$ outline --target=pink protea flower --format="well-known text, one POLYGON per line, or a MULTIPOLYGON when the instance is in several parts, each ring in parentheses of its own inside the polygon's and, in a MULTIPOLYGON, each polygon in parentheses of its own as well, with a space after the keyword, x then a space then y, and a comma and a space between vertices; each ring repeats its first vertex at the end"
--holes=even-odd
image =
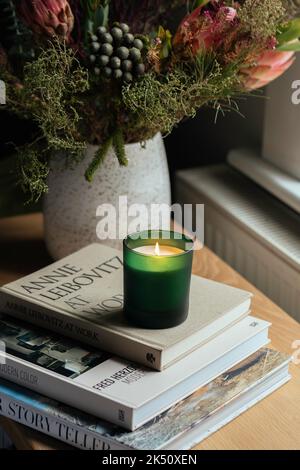
POLYGON ((269 50, 261 54, 261 55, 256 62, 255 66, 242 69, 242 74, 244 77, 244 86, 246 90, 252 90, 260 88, 266 85, 280 76, 292 65, 295 59, 295 53, 292 51, 287 51, 269 50))
POLYGON ((234 22, 237 15, 237 12, 235 8, 224 6, 220 6, 216 4, 214 9, 210 10, 206 10, 201 6, 197 8, 190 14, 186 16, 180 25, 174 37, 173 42, 174 47, 182 47, 189 48, 193 55, 195 55, 202 49, 212 49, 216 50, 224 41, 224 36, 228 30, 234 27, 234 22))
POLYGON ((20 15, 31 29, 38 34, 51 37, 56 36, 69 43, 71 33, 74 25, 74 16, 67 0, 21 0, 19 7, 19 13, 20 15))

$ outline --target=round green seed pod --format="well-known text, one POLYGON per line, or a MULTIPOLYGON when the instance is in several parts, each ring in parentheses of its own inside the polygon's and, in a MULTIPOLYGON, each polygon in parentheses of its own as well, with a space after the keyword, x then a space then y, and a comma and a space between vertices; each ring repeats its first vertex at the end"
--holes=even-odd
POLYGON ((128 45, 132 45, 134 41, 134 37, 133 34, 129 33, 127 33, 125 34, 123 39, 125 44, 128 45))
POLYGON ((109 67, 104 67, 103 72, 106 77, 109 78, 112 76, 112 69, 109 67))
POLYGON ((128 60, 124 60, 123 62, 122 60, 122 64, 121 67, 124 72, 130 72, 132 70, 133 66, 133 65, 132 61, 128 60))
POLYGON ((140 50, 142 50, 144 46, 144 45, 141 39, 137 38, 135 40, 134 38, 133 45, 134 47, 140 50))
POLYGON ((91 41, 93 42, 97 42, 98 41, 98 37, 96 35, 92 35, 91 37, 91 41))
POLYGON ((100 37, 102 43, 107 43, 111 44, 113 43, 113 39, 112 35, 108 32, 107 33, 103 33, 100 37))
POLYGON ((125 60, 129 57, 129 49, 126 47, 122 46, 118 48, 117 49, 116 54, 120 59, 125 60))
POLYGON ((113 53, 113 46, 111 44, 107 43, 106 43, 101 46, 101 54, 111 56, 113 53))
POLYGON ((92 53, 89 57, 89 61, 92 63, 95 63, 96 61, 96 56, 93 54, 92 53))
POLYGON ((92 43, 91 47, 94 52, 98 52, 100 48, 100 43, 98 42, 92 42, 92 43))
POLYGON ((119 57, 113 56, 110 60, 110 66, 114 69, 120 69, 121 65, 121 61, 119 57))
POLYGON ((125 72, 123 76, 125 82, 129 83, 133 81, 133 75, 129 72, 125 72))
POLYGON ((119 41, 121 41, 123 37, 123 33, 122 29, 121 29, 118 27, 113 27, 111 30, 111 34, 114 40, 118 42, 119 41))
POLYGON ((123 73, 120 69, 117 69, 113 70, 113 77, 116 79, 121 79, 123 75, 123 73))
POLYGON ((99 35, 104 34, 108 31, 107 30, 105 26, 99 26, 97 29, 97 34, 99 35))
POLYGON ((122 30, 124 34, 129 33, 130 29, 130 28, 126 23, 122 23, 120 24, 119 25, 120 29, 122 30))
POLYGON ((140 76, 145 74, 145 65, 142 63, 135 65, 134 71, 136 75, 140 76))
POLYGON ((130 55, 129 55, 131 60, 135 62, 137 62, 141 60, 141 54, 140 50, 134 47, 130 49, 130 55))
POLYGON ((107 65, 108 65, 110 59, 109 56, 105 55, 101 55, 98 60, 100 66, 101 65, 103 67, 107 65))
POLYGON ((94 70, 95 75, 99 76, 101 72, 100 68, 99 67, 95 67, 94 70))

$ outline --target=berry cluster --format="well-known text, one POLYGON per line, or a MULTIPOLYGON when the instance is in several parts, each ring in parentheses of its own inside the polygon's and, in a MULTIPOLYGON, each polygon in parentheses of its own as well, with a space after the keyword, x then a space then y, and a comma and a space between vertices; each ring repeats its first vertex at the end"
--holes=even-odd
POLYGON ((145 71, 145 66, 142 61, 142 52, 144 48, 144 44, 142 40, 131 33, 128 25, 124 23, 119 24, 115 24, 109 31, 106 27, 102 26, 97 29, 97 34, 91 36, 91 53, 89 57, 90 62, 96 75, 103 73, 106 78, 112 78, 124 81, 128 83, 138 76, 144 75, 145 71))

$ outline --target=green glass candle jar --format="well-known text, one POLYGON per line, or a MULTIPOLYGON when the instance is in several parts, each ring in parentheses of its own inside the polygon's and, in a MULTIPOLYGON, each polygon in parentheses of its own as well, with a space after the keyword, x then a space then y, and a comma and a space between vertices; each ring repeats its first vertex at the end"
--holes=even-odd
POLYGON ((156 329, 170 328, 180 324, 187 318, 189 305, 189 295, 193 254, 193 241, 185 235, 175 232, 150 230, 127 236, 123 244, 124 266, 124 314, 130 323, 143 328, 156 329))

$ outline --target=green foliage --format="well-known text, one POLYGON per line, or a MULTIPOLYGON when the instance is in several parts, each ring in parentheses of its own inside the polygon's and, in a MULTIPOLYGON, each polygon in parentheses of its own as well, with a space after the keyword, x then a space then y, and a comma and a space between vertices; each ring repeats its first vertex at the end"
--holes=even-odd
POLYGON ((279 24, 283 20, 286 11, 281 0, 245 0, 239 10, 239 16, 241 23, 245 29, 250 31, 251 35, 255 38, 266 39, 275 35, 279 24))
MULTIPOLYGON (((47 162, 52 152, 62 151, 71 161, 75 161, 83 152, 87 143, 100 145, 84 175, 90 182, 112 145, 120 165, 128 165, 125 153, 125 143, 147 140, 159 131, 167 133, 184 118, 194 116, 202 105, 212 106, 218 111, 232 107, 232 99, 243 90, 243 68, 250 69, 260 55, 273 44, 276 35, 281 50, 299 50, 299 20, 288 22, 284 6, 297 7, 300 0, 224 0, 210 5, 208 0, 72 0, 71 5, 75 18, 76 25, 69 47, 57 40, 45 43, 40 35, 32 38, 43 43, 43 49, 37 52, 35 60, 24 65, 35 42, 30 41, 30 48, 26 42, 26 33, 16 16, 15 0, 0 0, 0 41, 5 48, 0 50, 0 78, 5 81, 7 92, 7 104, 5 108, 21 117, 35 122, 37 129, 35 141, 19 150, 19 171, 23 188, 28 190, 33 201, 47 190, 46 179, 48 172, 47 162), (237 7, 237 21, 231 22, 226 18, 216 17, 216 29, 222 41, 217 40, 215 31, 205 31, 205 15, 193 24, 191 40, 186 40, 185 35, 176 34, 176 42, 171 40, 186 12, 200 6, 216 9, 224 5, 237 7), (142 64, 139 58, 141 48, 138 41, 130 48, 133 39, 125 37, 121 52, 119 44, 112 58, 106 44, 105 49, 96 34, 98 26, 107 26, 108 20, 112 26, 116 22, 129 24, 133 32, 143 39, 145 46, 142 50, 142 64), (198 41, 207 47, 199 47, 200 55, 195 57, 198 49, 190 46, 198 41), (115 78, 124 73, 124 81, 115 78), (89 51, 88 43, 93 45, 93 52, 89 51), (127 54, 127 64, 121 62, 127 54), (88 65, 94 73, 88 74, 88 65), (207 41, 201 41, 203 35, 207 37, 207 41), (107 79, 112 74, 115 79, 107 79)), ((108 35, 104 42, 112 42, 108 35)))
POLYGON ((284 51, 300 51, 300 18, 297 18, 285 24, 279 31, 277 35, 277 39, 278 43, 277 49, 284 51))
POLYGON ((101 147, 99 147, 94 156, 93 159, 90 164, 85 173, 85 177, 88 182, 92 182, 95 173, 103 161, 107 154, 110 147, 111 147, 112 143, 112 137, 108 137, 101 147))
POLYGON ((169 30, 164 29, 161 25, 158 30, 157 36, 161 41, 161 48, 160 57, 161 59, 165 59, 170 55, 172 48, 172 35, 169 30))
POLYGON ((73 160, 77 158, 87 146, 80 132, 79 127, 81 116, 80 108, 82 104, 81 97, 89 88, 88 73, 78 62, 73 51, 57 41, 53 43, 49 43, 49 47, 41 52, 38 58, 24 67, 24 80, 22 84, 6 70, 1 70, 1 77, 5 80, 7 87, 7 109, 23 118, 36 121, 38 132, 36 143, 31 143, 18 149, 18 171, 20 184, 24 190, 30 193, 30 201, 34 201, 47 191, 46 179, 48 172, 47 159, 52 151, 65 151, 73 160))
POLYGON ((84 37, 84 42, 87 47, 90 35, 94 33, 99 26, 106 26, 108 21, 109 10, 109 6, 110 0, 81 0, 81 6, 85 14, 84 17, 84 23, 83 27, 84 37))
POLYGON ((154 73, 148 74, 136 83, 123 88, 123 101, 128 110, 136 115, 137 121, 143 122, 145 127, 154 134, 160 130, 167 133, 185 117, 193 117, 201 106, 209 104, 217 109, 222 101, 228 99, 239 90, 239 83, 234 64, 226 69, 222 69, 214 58, 209 58, 201 56, 196 59, 195 63, 185 67, 178 65, 166 76, 158 76, 154 73))
POLYGON ((23 214, 34 211, 42 211, 41 203, 24 205, 24 192, 18 183, 20 176, 16 171, 18 164, 18 160, 15 152, 7 155, 8 156, 1 155, 0 162, 0 217, 4 217, 23 214))
POLYGON ((18 165, 17 169, 18 177, 18 183, 22 188, 24 192, 28 192, 30 196, 28 202, 36 202, 42 195, 48 191, 46 181, 49 171, 46 155, 38 147, 32 146, 27 146, 22 148, 18 149, 18 165))
POLYGON ((50 44, 48 50, 43 50, 37 60, 25 66, 24 71, 24 87, 22 91, 22 100, 32 104, 28 106, 31 111, 33 119, 37 122, 43 137, 46 141, 49 148, 53 148, 57 150, 67 150, 76 154, 85 147, 85 143, 81 138, 78 132, 78 126, 80 118, 78 110, 81 104, 80 95, 89 89, 88 74, 86 70, 82 68, 77 60, 73 51, 64 45, 55 42, 50 44))
POLYGON ((112 138, 112 142, 113 146, 115 152, 120 165, 122 166, 126 166, 128 165, 128 161, 126 157, 125 150, 125 146, 124 137, 123 133, 121 129, 117 129, 114 133, 112 138))
POLYGON ((117 158, 121 166, 128 166, 128 161, 125 152, 125 144, 123 132, 120 128, 117 128, 105 141, 102 146, 99 147, 85 173, 85 177, 88 182, 92 182, 94 176, 96 172, 104 160, 111 146, 112 146, 115 152, 117 158))

